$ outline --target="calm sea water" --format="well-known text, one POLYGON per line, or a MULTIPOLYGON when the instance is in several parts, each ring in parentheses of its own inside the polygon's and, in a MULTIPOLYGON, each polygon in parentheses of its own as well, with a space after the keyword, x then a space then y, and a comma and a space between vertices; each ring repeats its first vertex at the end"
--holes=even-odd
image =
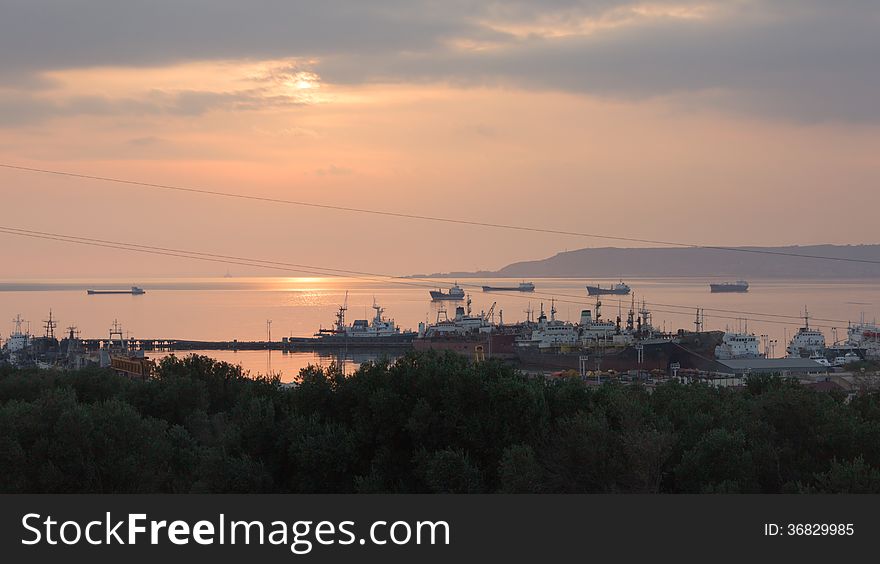
MULTIPOLYGON (((415 329, 420 322, 436 320, 439 305, 430 301, 428 281, 404 280, 394 283, 351 278, 256 278, 166 279, 143 280, 0 280, 0 336, 8 335, 17 313, 30 322, 31 332, 38 335, 51 307, 61 330, 75 324, 85 337, 104 338, 115 319, 135 339, 266 340, 268 333, 267 320, 271 320, 272 338, 277 341, 283 336, 307 336, 333 323, 336 311, 348 292, 348 321, 371 318, 374 299, 401 327, 415 329), (87 288, 127 288, 136 283, 148 292, 142 296, 118 295, 87 296, 87 288)), ((706 279, 629 279, 637 300, 646 300, 654 314, 654 325, 669 330, 694 327, 695 307, 705 308, 705 329, 746 330, 776 341, 775 356, 782 355, 788 339, 804 321, 800 317, 806 305, 812 318, 811 324, 823 329, 828 342, 846 337, 847 320, 880 318, 880 285, 877 281, 753 280, 748 294, 710 294, 706 279), (767 313, 790 317, 772 318, 767 313)), ((460 280, 471 296, 473 311, 488 311, 494 301, 496 320, 502 315, 507 324, 525 319, 527 308, 550 310, 551 298, 556 297, 557 318, 576 321, 582 308, 594 308, 596 299, 586 297, 585 283, 608 284, 616 280, 535 279, 536 293, 482 293, 479 280, 460 280)), ((220 352, 210 351, 210 356, 240 364, 253 373, 280 372, 285 380, 291 379, 307 364, 328 365, 334 358, 313 353, 220 352)), ((603 297, 603 317, 616 318, 619 307, 625 319, 630 297, 603 297)), ((372 357, 367 355, 348 359, 349 368, 372 357)), ((520 281, 493 279, 492 285, 515 284, 520 281)), ((451 317, 456 303, 446 303, 451 317)))

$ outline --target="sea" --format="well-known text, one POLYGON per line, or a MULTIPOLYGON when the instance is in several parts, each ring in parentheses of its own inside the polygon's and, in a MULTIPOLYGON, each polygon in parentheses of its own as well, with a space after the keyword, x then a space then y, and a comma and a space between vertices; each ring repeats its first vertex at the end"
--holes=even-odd
MULTIPOLYGON (((59 323, 58 334, 66 334, 69 327, 76 327, 84 338, 104 338, 117 320, 129 338, 143 340, 265 341, 270 335, 275 342, 286 336, 309 336, 333 325, 339 307, 347 303, 346 321, 373 318, 375 303, 402 328, 417 330, 419 323, 434 323, 440 315, 454 316, 456 307, 467 307, 467 302, 432 302, 429 289, 448 289, 456 280, 436 279, 429 281, 405 278, 386 280, 344 277, 222 277, 214 278, 162 278, 133 280, 83 279, 0 280, 0 340, 13 331, 13 319, 20 314, 32 334, 41 335, 50 310, 59 323), (144 288, 145 295, 88 295, 86 289, 127 289, 134 285, 144 288)), ((803 313, 808 312, 810 325, 823 331, 829 343, 846 339, 847 323, 880 318, 880 283, 876 280, 802 280, 786 279, 750 280, 749 293, 709 293, 709 279, 643 278, 625 280, 633 288, 633 296, 601 296, 601 311, 603 318, 624 318, 634 302, 637 310, 643 300, 653 316, 653 326, 663 330, 694 329, 699 307, 704 329, 750 332, 758 335, 770 356, 784 356, 788 340, 805 322, 803 313)), ((531 280, 537 288, 533 293, 505 292, 482 292, 481 284, 517 286, 519 279, 457 280, 470 298, 473 313, 493 311, 495 320, 510 324, 555 309, 557 319, 577 322, 582 309, 596 309, 596 297, 587 297, 586 284, 609 285, 619 280, 544 278, 531 280)), ((344 358, 331 353, 303 352, 288 353, 279 351, 195 351, 223 361, 234 363, 253 374, 277 374, 286 382, 293 381, 302 369, 310 365, 326 367, 335 363, 349 372, 365 362, 387 357, 387 353, 350 353, 344 358)), ((150 353, 158 358, 169 353, 150 353)))

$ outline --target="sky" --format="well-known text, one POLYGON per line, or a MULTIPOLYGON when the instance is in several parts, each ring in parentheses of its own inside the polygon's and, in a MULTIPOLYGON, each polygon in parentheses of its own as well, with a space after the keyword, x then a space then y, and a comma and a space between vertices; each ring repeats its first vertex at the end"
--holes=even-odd
MULTIPOLYGON (((0 163, 285 199, 581 232, 716 245, 876 244, 880 189, 880 5, 875 0, 577 1, 376 0, 372 1, 212 0, 0 0, 0 163)), ((567 249, 623 244, 598 239, 490 229, 154 190, 0 168, 0 226, 334 268, 397 274, 499 268, 511 262, 545 257, 567 249)), ((227 266, 0 235, 0 278, 223 275, 227 266)), ((233 275, 268 272, 232 266, 233 275)))

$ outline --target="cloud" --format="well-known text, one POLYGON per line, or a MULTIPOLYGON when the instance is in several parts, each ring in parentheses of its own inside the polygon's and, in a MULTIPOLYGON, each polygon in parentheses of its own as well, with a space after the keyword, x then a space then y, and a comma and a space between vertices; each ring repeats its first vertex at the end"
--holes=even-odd
POLYGON ((159 116, 164 115, 188 117, 200 116, 212 111, 248 111, 275 108, 295 107, 314 102, 310 95, 297 92, 280 92, 268 86, 231 91, 208 91, 188 90, 172 91, 154 90, 143 93, 137 97, 114 97, 103 95, 75 95, 55 94, 50 96, 19 90, 0 92, 0 127, 12 127, 32 124, 55 118, 78 116, 159 116))
MULTIPOLYGON (((310 62, 278 68, 260 79, 267 83, 297 80, 298 73, 316 73, 329 83, 412 82, 445 81, 459 86, 484 85, 564 91, 627 100, 663 97, 682 104, 795 121, 880 121, 880 79, 875 60, 880 48, 880 5, 872 0, 677 0, 517 0, 507 1, 445 0, 378 0, 371 2, 328 0, 320 3, 283 0, 259 0, 245 3, 231 0, 157 0, 147 3, 100 0, 7 0, 0 26, 0 83, 23 89, 46 87, 41 78, 49 70, 107 65, 130 66, 168 65, 197 60, 267 60, 293 58, 310 62)), ((181 92, 165 110, 191 116, 219 107, 242 110, 303 101, 271 97, 258 89, 250 92, 181 92)), ((40 113, 40 107, 30 106, 23 115, 40 113)))

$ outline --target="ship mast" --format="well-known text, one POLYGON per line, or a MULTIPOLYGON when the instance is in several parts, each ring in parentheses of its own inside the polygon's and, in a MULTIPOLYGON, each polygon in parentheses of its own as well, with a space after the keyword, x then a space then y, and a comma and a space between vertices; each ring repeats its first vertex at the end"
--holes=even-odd
POLYGON ((344 304, 340 306, 336 316, 336 331, 340 333, 345 332, 345 313, 348 308, 348 290, 345 294, 344 304))
POLYGON ((15 329, 13 335, 17 336, 21 336, 22 334, 21 330, 22 324, 25 321, 22 319, 20 314, 18 314, 16 318, 12 320, 15 325, 15 329))
POLYGON ((55 330, 58 325, 57 321, 53 317, 53 313, 50 308, 49 316, 47 320, 44 320, 45 336, 49 340, 55 339, 55 330))
POLYGON ((372 308, 377 312, 374 319, 374 324, 377 325, 383 321, 382 316, 383 311, 384 313, 384 309, 376 303, 376 300, 374 296, 372 308))
POLYGON ((118 344, 120 349, 124 348, 125 344, 125 341, 122 329, 118 321, 119 320, 114 319, 113 325, 109 332, 109 344, 112 349, 114 342, 114 337, 118 337, 118 344))

